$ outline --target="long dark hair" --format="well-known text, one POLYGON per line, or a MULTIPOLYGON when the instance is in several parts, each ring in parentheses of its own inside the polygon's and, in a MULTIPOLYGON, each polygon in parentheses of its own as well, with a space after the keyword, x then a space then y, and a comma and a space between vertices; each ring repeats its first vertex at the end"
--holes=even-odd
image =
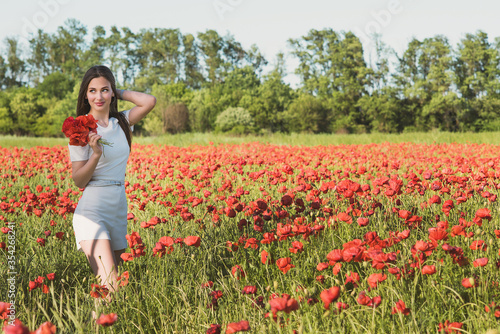
POLYGON ((89 113, 90 109, 90 105, 86 99, 86 93, 91 80, 99 77, 103 77, 109 81, 114 95, 110 104, 109 117, 115 117, 126 136, 129 147, 131 150, 132 134, 129 123, 124 115, 118 112, 117 101, 117 96, 118 96, 116 88, 115 78, 111 71, 108 67, 101 65, 96 65, 87 70, 82 80, 78 97, 77 108, 77 116, 85 115, 89 113))

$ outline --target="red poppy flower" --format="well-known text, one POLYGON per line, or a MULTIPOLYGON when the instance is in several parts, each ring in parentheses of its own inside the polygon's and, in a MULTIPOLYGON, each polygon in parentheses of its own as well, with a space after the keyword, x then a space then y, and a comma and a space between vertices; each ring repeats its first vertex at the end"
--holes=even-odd
POLYGON ((376 288, 378 285, 378 283, 385 281, 387 278, 388 277, 384 274, 379 273, 375 273, 370 275, 367 281, 371 288, 376 288))
POLYGON ((471 288, 479 286, 479 282, 473 278, 464 278, 461 283, 462 283, 463 287, 467 288, 471 288))
POLYGON ((8 310, 11 305, 10 303, 0 302, 0 319, 7 319, 8 314, 9 310, 8 310))
POLYGON ((421 271, 423 275, 432 275, 436 273, 436 269, 435 265, 426 265, 422 267, 421 271))
POLYGON ((350 273, 345 275, 346 277, 346 278, 345 284, 352 283, 356 288, 357 286, 357 282, 359 282, 360 278, 359 274, 351 271, 350 273))
POLYGON ((42 238, 37 238, 37 243, 43 247, 45 246, 46 240, 42 238))
POLYGON ((257 290, 256 286, 245 286, 243 289, 242 293, 245 294, 254 294, 258 291, 257 290))
POLYGON ((268 251, 262 250, 261 255, 261 262, 264 264, 269 264, 270 260, 268 251))
POLYGON ((329 260, 331 265, 334 265, 335 263, 336 262, 343 261, 343 250, 339 249, 335 249, 333 250, 327 254, 327 259, 329 260))
POLYGON ((226 334, 230 334, 239 332, 248 331, 250 330, 249 322, 244 320, 242 320, 242 321, 234 323, 229 323, 227 326, 226 330, 226 334))
POLYGON ((340 293, 340 288, 336 286, 335 286, 321 292, 320 297, 324 304, 324 309, 329 309, 329 305, 339 297, 340 293))
POLYGON ((474 240, 469 247, 472 250, 479 250, 486 251, 487 249, 487 244, 482 240, 474 240))
POLYGON ((15 318, 13 324, 7 324, 4 328, 3 326, 4 334, 30 334, 29 328, 25 326, 24 325, 18 318, 15 318))
POLYGON ((400 300, 396 303, 395 307, 392 308, 392 314, 401 313, 404 315, 409 315, 410 311, 410 309, 408 308, 406 308, 404 301, 400 300))
POLYGON ((121 259, 125 262, 133 260, 134 256, 130 253, 122 253, 120 256, 121 259))
POLYGON ((47 279, 51 281, 55 279, 55 273, 50 273, 46 275, 47 279))
POLYGON ((34 334, 55 334, 57 330, 56 326, 50 322, 44 322, 38 327, 39 328, 32 333, 34 334))
POLYGON ((255 238, 251 238, 247 239, 245 246, 243 247, 246 248, 258 249, 259 245, 259 241, 255 238))
POLYGON ((357 217, 357 222, 360 227, 363 227, 368 225, 369 223, 369 218, 359 217, 358 219, 357 217))
POLYGON ((292 248, 289 248, 290 252, 294 253, 300 253, 302 252, 304 248, 302 242, 298 241, 293 241, 291 245, 292 245, 292 248))
POLYGON ((271 311, 275 317, 277 312, 282 311, 288 314, 289 313, 298 309, 299 307, 298 302, 294 299, 287 295, 282 296, 284 297, 279 297, 271 299, 269 302, 271 309, 271 311))
POLYGON ((236 265, 232 268, 231 272, 234 277, 239 280, 240 278, 244 278, 246 275, 244 271, 241 266, 237 265, 236 265))
POLYGON ((434 242, 436 242, 440 240, 447 240, 448 238, 448 234, 445 229, 439 228, 429 228, 429 239, 434 242))
POLYGON ((480 258, 473 261, 474 268, 475 267, 483 267, 487 265, 488 263, 488 258, 480 258))
POLYGON ((318 264, 316 269, 319 271, 322 271, 328 268, 329 266, 329 264, 327 263, 320 263, 318 264))
POLYGON ((211 323, 210 328, 207 329, 206 334, 220 334, 221 332, 221 325, 217 324, 212 324, 211 323))
POLYGON ((119 282, 119 285, 122 286, 127 286, 129 282, 129 273, 128 271, 124 271, 117 279, 117 282, 119 282))
POLYGON ((379 296, 378 296, 371 298, 370 297, 366 295, 365 291, 362 291, 359 295, 357 299, 357 302, 361 305, 369 306, 373 307, 377 307, 380 305, 381 301, 381 297, 379 296))
POLYGON ((481 208, 483 209, 478 209, 476 213, 476 217, 483 219, 491 220, 492 219, 491 212, 488 208, 481 208))
POLYGON ((344 222, 348 224, 352 224, 352 217, 347 214, 348 213, 342 212, 338 214, 337 217, 339 220, 340 221, 344 222))
POLYGON ((199 247, 200 246, 201 238, 198 236, 189 236, 183 239, 184 243, 189 246, 199 247))
POLYGON ((332 269, 332 273, 336 276, 340 271, 342 267, 342 263, 339 262, 334 265, 332 269))
POLYGON ((295 267, 295 265, 291 264, 291 258, 287 257, 288 258, 281 258, 276 261, 276 263, 280 271, 282 271, 285 275, 290 269, 295 267))
POLYGON ((97 321, 96 320, 97 324, 98 324, 102 326, 110 326, 114 324, 117 320, 118 319, 117 314, 113 313, 109 313, 111 314, 105 314, 101 315, 97 321))
POLYGON ((463 324, 459 322, 455 322, 451 323, 447 320, 443 323, 439 323, 439 330, 440 332, 443 331, 446 333, 457 333, 457 334, 462 332, 460 330, 463 325, 463 324))
POLYGON ((214 283, 212 281, 208 281, 204 283, 200 286, 203 288, 209 288, 213 287, 214 283))
POLYGON ((496 318, 500 318, 500 305, 496 305, 496 303, 495 302, 491 302, 489 305, 485 305, 485 312, 489 313, 491 310, 492 308, 494 311, 494 315, 496 318))
POLYGON ((108 295, 109 291, 107 287, 98 285, 99 284, 91 284, 91 290, 90 295, 95 298, 104 298, 108 295))

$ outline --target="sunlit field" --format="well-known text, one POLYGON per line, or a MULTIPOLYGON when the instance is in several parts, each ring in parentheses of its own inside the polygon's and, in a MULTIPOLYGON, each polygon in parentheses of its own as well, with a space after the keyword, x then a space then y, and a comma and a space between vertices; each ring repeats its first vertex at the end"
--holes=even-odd
POLYGON ((82 191, 73 185, 66 139, 0 137, 0 219, 3 223, 0 235, 0 318, 8 319, 10 301, 14 301, 16 316, 30 331, 54 325, 58 333, 233 333, 246 330, 250 333, 478 333, 498 328, 499 302, 500 233, 498 199, 500 184, 500 133, 462 134, 439 133, 417 134, 394 135, 282 135, 247 137, 192 134, 135 139, 127 170, 126 185, 129 207, 127 260, 119 269, 121 286, 110 304, 100 297, 106 291, 93 276, 84 254, 77 251, 70 220, 82 191), (100 326, 92 317, 92 310, 109 318, 100 326))
MULTIPOLYGON (((240 144, 256 142, 278 145, 308 146, 329 145, 341 145, 380 143, 388 142, 395 143, 402 143, 409 142, 421 144, 462 143, 495 144, 500 146, 500 132, 466 133, 438 132, 422 133, 387 134, 378 133, 366 134, 274 134, 258 136, 254 135, 242 136, 230 136, 222 134, 198 133, 191 133, 150 137, 137 136, 133 139, 135 143, 146 145, 151 144, 183 147, 195 144, 201 145, 218 144, 240 144)), ((66 138, 42 138, 7 136, 0 136, 0 147, 8 147, 13 146, 22 147, 67 145, 68 141, 66 138)))

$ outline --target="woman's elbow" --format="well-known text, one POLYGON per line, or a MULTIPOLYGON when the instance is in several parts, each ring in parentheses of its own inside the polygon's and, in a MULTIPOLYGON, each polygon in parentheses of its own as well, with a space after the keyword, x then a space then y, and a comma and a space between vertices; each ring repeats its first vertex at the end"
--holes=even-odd
POLYGON ((72 177, 73 180, 75 185, 79 188, 82 189, 80 188, 85 188, 86 184, 83 184, 83 182, 74 177, 72 177))
POLYGON ((149 101, 148 105, 150 111, 151 110, 155 107, 157 101, 155 96, 151 95, 150 96, 148 103, 149 101))

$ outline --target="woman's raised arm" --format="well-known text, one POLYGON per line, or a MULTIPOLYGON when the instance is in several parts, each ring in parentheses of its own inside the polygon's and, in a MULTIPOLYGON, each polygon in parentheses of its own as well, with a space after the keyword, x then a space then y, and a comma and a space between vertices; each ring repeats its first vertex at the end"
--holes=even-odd
POLYGON ((144 93, 134 91, 124 90, 118 90, 118 94, 120 99, 134 103, 136 106, 132 108, 129 114, 129 121, 130 125, 136 124, 150 112, 154 107, 156 103, 156 99, 154 96, 144 93))

